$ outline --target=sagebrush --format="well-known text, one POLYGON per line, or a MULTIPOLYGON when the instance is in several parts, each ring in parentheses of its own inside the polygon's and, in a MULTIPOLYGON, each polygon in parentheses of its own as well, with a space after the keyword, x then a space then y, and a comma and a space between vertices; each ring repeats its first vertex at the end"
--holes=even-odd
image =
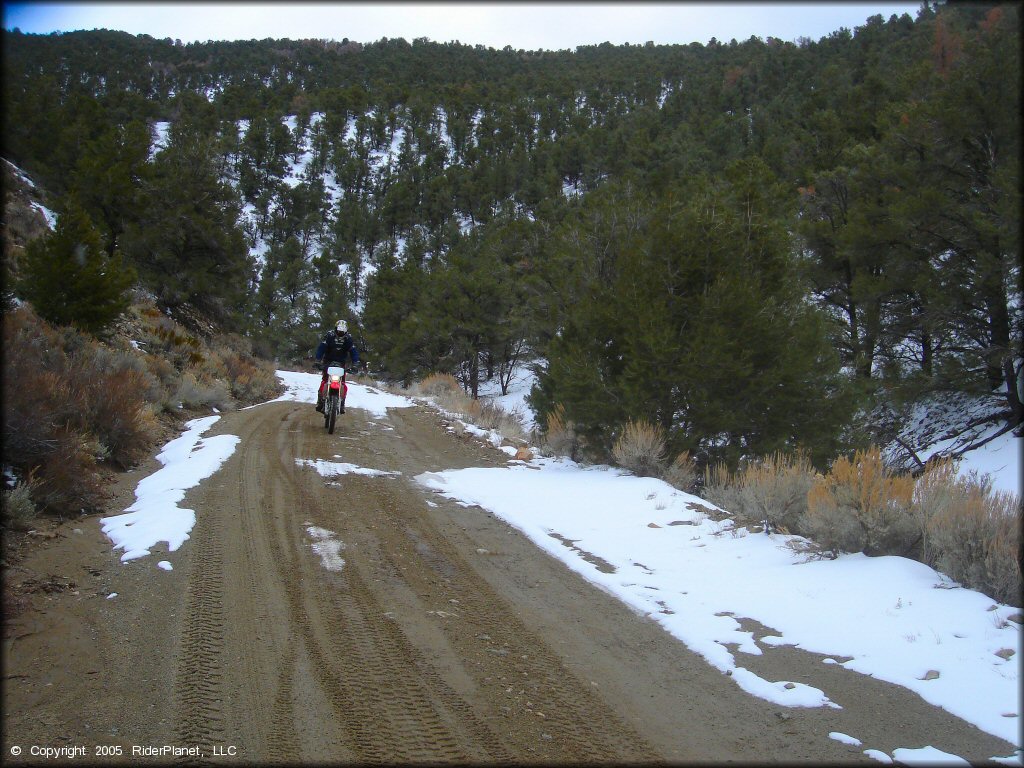
POLYGON ((706 468, 703 495, 747 526, 765 522, 779 530, 811 538, 818 550, 835 555, 841 552, 863 552, 870 555, 902 555, 922 561, 968 588, 976 589, 995 599, 1017 606, 1021 605, 1021 527, 1024 520, 1019 496, 992 490, 991 481, 976 474, 960 475, 953 460, 933 460, 917 481, 910 474, 891 472, 884 464, 877 447, 839 458, 824 476, 815 472, 805 457, 778 454, 748 463, 733 474, 723 463, 706 468))
POLYGON ((38 484, 31 476, 25 481, 18 482, 13 488, 2 490, 2 498, 3 526, 16 530, 28 530, 37 513, 36 505, 33 499, 33 486, 38 484))
POLYGON ((914 481, 910 475, 889 472, 883 461, 880 450, 874 447, 857 453, 851 458, 841 457, 834 462, 828 474, 817 479, 807 494, 806 532, 820 545, 830 551, 863 552, 870 555, 895 555, 912 556, 921 538, 911 511, 914 481))
POLYGON ((662 427, 645 420, 629 420, 612 446, 612 454, 617 464, 639 476, 660 477, 665 467, 666 451, 665 431, 662 427))
POLYGON ((147 452, 156 436, 155 423, 143 397, 145 376, 119 356, 111 356, 96 340, 72 329, 59 329, 38 318, 29 308, 23 307, 4 315, 3 423, 4 459, 22 478, 33 476, 32 497, 40 508, 49 511, 74 513, 98 507, 104 496, 97 462, 109 461, 126 468, 147 452))
POLYGON ((209 347, 151 306, 132 307, 131 343, 122 336, 104 343, 74 328, 55 326, 38 317, 28 304, 3 314, 3 424, 4 462, 20 479, 35 478, 25 491, 40 511, 62 514, 100 508, 104 500, 103 467, 130 468, 147 456, 161 430, 157 414, 164 412, 178 414, 183 407, 230 409, 237 401, 254 402, 272 398, 281 389, 271 365, 252 356, 246 340, 227 336, 209 347))
POLYGON ((923 541, 922 560, 955 580, 1003 602, 1019 606, 1021 602, 1021 532, 1022 514, 1020 500, 1015 494, 993 491, 990 483, 976 475, 959 476, 950 461, 932 463, 916 484, 913 500, 913 509, 923 541))
POLYGON ((732 474, 724 463, 706 468, 704 493, 707 498, 721 508, 733 512, 738 521, 746 525, 766 525, 770 530, 804 535, 808 492, 818 477, 805 453, 786 454, 778 452, 747 463, 732 474))
POLYGON ((664 471, 662 478, 676 489, 688 492, 694 491, 698 477, 697 465, 689 451, 684 451, 677 455, 664 471))
POLYGON ((552 410, 546 415, 544 435, 544 441, 547 448, 551 453, 557 456, 566 456, 573 460, 577 459, 580 449, 580 439, 573 421, 566 417, 564 407, 560 404, 556 404, 552 410))

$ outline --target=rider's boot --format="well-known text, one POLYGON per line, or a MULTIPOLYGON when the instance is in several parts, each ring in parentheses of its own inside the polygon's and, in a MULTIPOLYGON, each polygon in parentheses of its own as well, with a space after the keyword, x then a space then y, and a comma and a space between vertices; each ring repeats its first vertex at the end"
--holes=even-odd
POLYGON ((318 394, 317 404, 315 410, 318 412, 323 413, 324 409, 324 401, 323 397, 318 394))
POLYGON ((345 398, 340 399, 340 413, 343 414, 345 413, 345 398))

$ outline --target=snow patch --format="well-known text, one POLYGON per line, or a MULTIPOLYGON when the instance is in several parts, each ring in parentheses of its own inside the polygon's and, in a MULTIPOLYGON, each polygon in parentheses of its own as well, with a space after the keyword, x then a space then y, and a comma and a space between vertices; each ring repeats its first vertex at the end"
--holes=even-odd
POLYGON ((235 450, 240 438, 234 435, 219 435, 207 438, 201 437, 221 417, 211 416, 188 421, 184 434, 166 444, 157 458, 164 467, 141 481, 135 491, 136 501, 120 515, 103 518, 101 522, 102 530, 112 541, 115 549, 123 549, 122 562, 150 554, 150 548, 165 541, 170 551, 175 551, 188 539, 196 521, 195 511, 177 506, 188 490, 216 472, 235 450))

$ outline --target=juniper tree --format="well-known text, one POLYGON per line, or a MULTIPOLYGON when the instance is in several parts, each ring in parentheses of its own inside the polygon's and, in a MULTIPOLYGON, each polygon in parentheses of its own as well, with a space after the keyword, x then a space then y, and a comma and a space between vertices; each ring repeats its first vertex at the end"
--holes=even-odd
POLYGON ((582 230, 592 233, 603 226, 604 237, 596 243, 567 236, 562 246, 582 267, 560 331, 547 348, 548 365, 532 398, 543 414, 559 403, 598 456, 609 450, 619 429, 629 420, 645 419, 666 429, 672 451, 691 450, 706 459, 722 459, 734 464, 742 456, 801 446, 811 449, 820 461, 832 451, 844 414, 839 398, 838 361, 828 345, 824 320, 805 300, 785 229, 781 195, 762 162, 733 165, 727 182, 702 182, 656 204, 609 195, 585 209, 582 230))
POLYGON ((129 290, 136 277, 134 270, 124 263, 119 252, 109 256, 104 249, 101 236, 77 201, 68 198, 58 219, 55 231, 28 244, 22 265, 18 293, 32 304, 39 315, 55 325, 74 326, 93 334, 99 334, 129 306, 129 290))

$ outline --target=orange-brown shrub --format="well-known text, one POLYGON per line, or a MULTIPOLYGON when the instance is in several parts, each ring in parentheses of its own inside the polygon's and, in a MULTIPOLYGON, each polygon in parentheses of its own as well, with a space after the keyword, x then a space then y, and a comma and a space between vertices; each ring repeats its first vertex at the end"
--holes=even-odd
POLYGON ((36 491, 36 500, 44 510, 60 514, 72 515, 98 508, 104 499, 103 483, 97 469, 96 455, 100 447, 85 435, 66 426, 55 428, 51 436, 52 449, 43 455, 36 466, 39 485, 36 491))
POLYGON ((418 383, 417 389, 419 393, 429 396, 448 396, 454 393, 463 393, 463 389, 461 385, 453 375, 445 373, 431 373, 418 383))
POLYGON ((138 371, 127 369, 108 373, 94 378, 81 389, 82 406, 88 414, 84 428, 95 436, 106 450, 110 460, 125 469, 135 465, 145 457, 157 430, 156 420, 143 398, 146 387, 146 376, 138 371))
POLYGON ((871 555, 909 555, 921 539, 911 511, 914 480, 910 475, 893 475, 885 468, 879 448, 856 452, 852 460, 845 457, 838 458, 827 475, 818 479, 807 494, 807 511, 803 528, 820 546, 829 551, 862 552, 871 555))

